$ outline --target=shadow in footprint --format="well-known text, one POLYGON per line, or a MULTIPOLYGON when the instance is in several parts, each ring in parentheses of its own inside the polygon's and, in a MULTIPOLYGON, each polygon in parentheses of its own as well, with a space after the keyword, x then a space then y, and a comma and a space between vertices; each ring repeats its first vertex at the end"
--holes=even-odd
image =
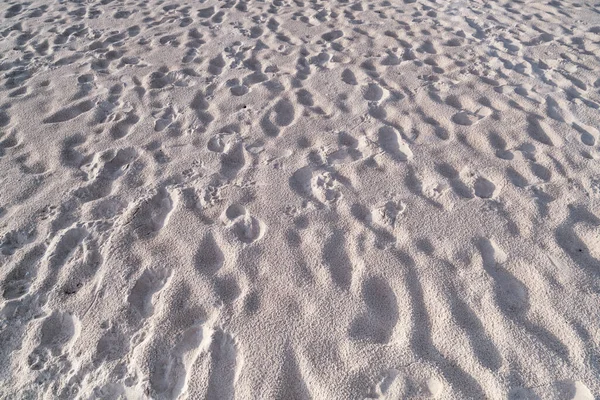
POLYGON ((332 280, 336 285, 343 289, 347 290, 350 288, 352 277, 352 263, 346 251, 346 242, 344 233, 339 230, 335 230, 325 243, 322 254, 324 263, 329 269, 332 280))
POLYGON ((355 319, 351 325, 349 333, 352 338, 356 340, 363 340, 381 344, 388 343, 399 318, 399 311, 396 296, 394 292, 385 279, 381 277, 372 277, 363 282, 362 288, 362 296, 368 308, 369 312, 355 319))
POLYGON ((500 265, 500 261, 506 256, 490 239, 482 238, 477 241, 477 246, 481 253, 484 269, 494 281, 495 300, 502 312, 532 335, 536 337, 544 346, 566 361, 568 361, 569 355, 568 347, 564 344, 552 333, 545 328, 535 324, 527 318, 527 312, 530 306, 529 299, 529 292, 527 287, 507 270, 500 265))
POLYGON ((209 276, 214 275, 222 266, 224 262, 224 255, 212 234, 208 233, 202 241, 200 246, 195 255, 194 260, 196 270, 202 274, 209 276))

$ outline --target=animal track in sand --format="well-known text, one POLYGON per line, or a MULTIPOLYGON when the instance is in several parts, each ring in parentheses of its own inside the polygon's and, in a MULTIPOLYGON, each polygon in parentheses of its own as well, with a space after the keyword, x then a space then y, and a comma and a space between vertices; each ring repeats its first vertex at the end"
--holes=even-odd
POLYGON ((126 137, 134 126, 138 123, 140 119, 138 115, 133 110, 127 113, 125 118, 115 124, 111 129, 111 134, 114 139, 118 139, 126 137))
POLYGON ((384 92, 383 90, 378 84, 374 83, 370 83, 365 87, 363 89, 363 96, 365 100, 370 101, 374 101, 376 102, 381 100, 383 96, 384 92))
POLYGON ((228 304, 233 303, 241 294, 241 290, 239 285, 235 277, 231 276, 225 276, 223 277, 216 277, 214 280, 213 285, 215 292, 222 302, 228 304))
POLYGON ((154 129, 156 132, 160 132, 168 128, 171 130, 180 130, 180 123, 177 122, 177 119, 180 113, 176 109, 171 106, 168 106, 164 108, 159 110, 153 111, 152 116, 156 119, 154 123, 154 129))
POLYGON ((57 270, 64 266, 76 249, 80 246, 83 241, 89 234, 88 230, 81 226, 75 226, 63 232, 59 235, 48 249, 46 259, 49 271, 49 279, 56 279, 57 270))
MULTIPOLYGON (((246 166, 247 162, 246 157, 247 159, 246 151, 243 142, 238 140, 230 141, 223 148, 221 156, 221 163, 220 174, 227 179, 230 180, 234 179, 246 166)), ((219 143, 214 143, 216 149, 218 144, 219 143)))
POLYGON ((543 118, 536 115, 531 114, 527 116, 528 127, 527 128, 527 132, 531 138, 532 138, 543 144, 550 146, 559 146, 562 144, 562 140, 560 138, 549 125, 545 122, 543 118))
POLYGON ((215 75, 219 75, 222 73, 223 69, 226 65, 226 63, 222 55, 223 54, 221 54, 210 60, 208 68, 208 70, 211 74, 215 75))
POLYGON ((37 273, 41 260, 45 253, 46 249, 46 245, 37 245, 27 252, 11 271, 7 275, 2 283, 3 297, 6 300, 13 300, 21 297, 28 293, 32 283, 37 273))
POLYGON ((351 284, 353 268, 351 260, 345 250, 345 246, 346 240, 341 230, 335 230, 325 242, 322 253, 323 262, 329 270, 331 278, 334 284, 345 290, 349 289, 351 284))
POLYGON ((523 314, 529 307, 529 295, 527 287, 520 281, 504 268, 502 266, 507 260, 507 254, 492 240, 483 238, 478 241, 478 245, 483 261, 484 268, 487 272, 494 279, 496 300, 503 311, 512 313, 523 314))
POLYGON ((341 77, 343 82, 349 85, 355 86, 359 84, 358 83, 355 74, 349 69, 345 69, 342 73, 341 77))
POLYGON ((478 177, 475 181, 473 185, 475 195, 481 198, 490 198, 494 197, 496 191, 496 187, 494 183, 482 177, 478 177))
POLYGON ((130 347, 130 339, 121 332, 117 326, 111 326, 102 336, 98 341, 94 358, 94 363, 96 367, 105 362, 110 362, 118 359, 128 354, 130 347))
POLYGON ((204 131, 214 119, 214 116, 208 111, 211 104, 207 101, 205 93, 200 90, 195 96, 191 102, 190 106, 195 112, 198 119, 202 124, 204 131))
POLYGON ((600 391, 594 312, 599 283, 598 202, 600 198, 598 109, 600 104, 598 5, 589 2, 335 1, 212 2, 19 0, 5 4, 0 12, 0 180, 0 288, 3 302, 0 307, 0 396, 32 398, 281 399, 336 398, 591 398, 600 391))

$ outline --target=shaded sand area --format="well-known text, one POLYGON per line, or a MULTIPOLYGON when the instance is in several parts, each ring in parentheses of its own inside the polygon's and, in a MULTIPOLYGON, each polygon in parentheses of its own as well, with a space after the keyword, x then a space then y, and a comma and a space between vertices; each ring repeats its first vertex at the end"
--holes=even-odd
POLYGON ((431 1, 427 0, 249 1, 79 1, 3 1, 0 9, 0 397, 4 399, 444 399, 592 399, 600 397, 600 4, 586 1, 431 1))

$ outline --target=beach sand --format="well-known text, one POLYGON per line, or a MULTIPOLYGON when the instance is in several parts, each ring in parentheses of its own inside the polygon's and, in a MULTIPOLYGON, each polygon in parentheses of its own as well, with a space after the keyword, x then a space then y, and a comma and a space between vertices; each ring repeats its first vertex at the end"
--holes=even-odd
POLYGON ((3 1, 0 13, 0 397, 4 399, 485 399, 599 399, 600 387, 600 4, 586 1, 275 0, 271 1, 80 1, 3 1))

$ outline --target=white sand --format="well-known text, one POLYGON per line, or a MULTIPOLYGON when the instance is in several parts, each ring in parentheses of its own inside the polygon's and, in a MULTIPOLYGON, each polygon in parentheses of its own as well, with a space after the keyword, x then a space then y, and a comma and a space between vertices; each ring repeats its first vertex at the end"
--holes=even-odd
POLYGON ((0 12, 0 399, 362 399, 366 398, 513 399, 600 399, 600 3, 563 1, 384 1, 203 1, 3 1, 0 12))

